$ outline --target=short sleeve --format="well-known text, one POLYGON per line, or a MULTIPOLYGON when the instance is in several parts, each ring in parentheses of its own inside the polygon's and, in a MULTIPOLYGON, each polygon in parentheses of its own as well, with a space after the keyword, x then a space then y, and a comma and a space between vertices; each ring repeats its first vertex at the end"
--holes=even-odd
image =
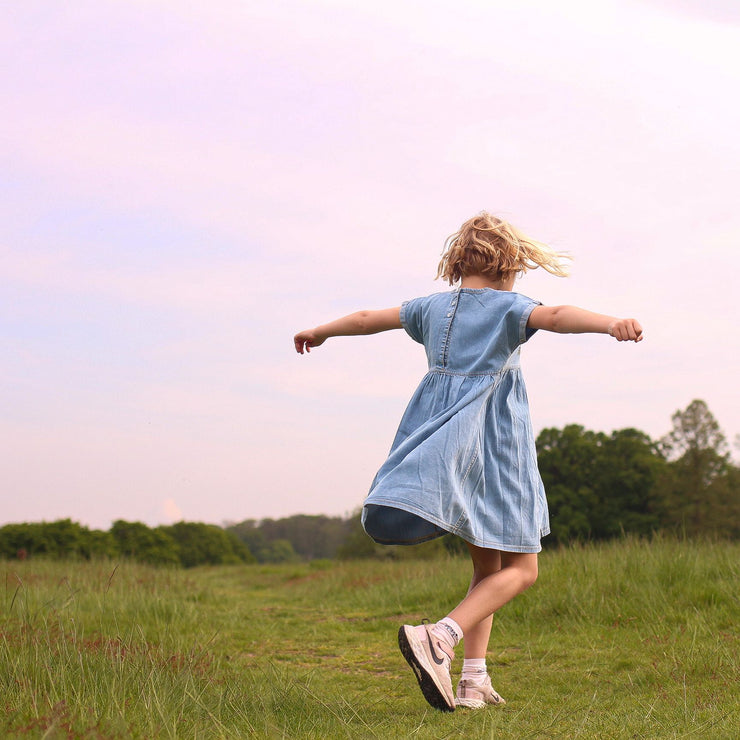
POLYGON ((513 317, 517 322, 517 327, 518 343, 523 344, 536 333, 537 329, 528 328, 527 323, 532 312, 537 306, 542 304, 521 294, 516 294, 516 299, 513 307, 514 313, 513 317))
POLYGON ((424 303, 424 299, 417 298, 403 302, 400 311, 400 320, 403 327, 410 337, 419 343, 423 343, 423 327, 422 322, 424 303))

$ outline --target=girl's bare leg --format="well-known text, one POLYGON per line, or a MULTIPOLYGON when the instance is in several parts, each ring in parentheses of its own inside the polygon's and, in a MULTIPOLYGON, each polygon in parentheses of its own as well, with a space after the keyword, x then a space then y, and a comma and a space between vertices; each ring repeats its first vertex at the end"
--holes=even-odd
POLYGON ((536 581, 538 570, 536 553, 521 553, 501 552, 468 544, 474 568, 473 582, 467 595, 449 615, 463 630, 465 643, 465 657, 478 658, 484 656, 490 633, 493 613, 517 595, 523 592, 536 581))
MULTIPOLYGON (((487 576, 500 571, 501 567, 500 551, 478 548, 466 542, 470 551, 473 565, 473 573, 468 594, 487 576), (480 551, 480 554, 474 552, 474 548, 480 551)), ((493 613, 464 632, 464 655, 465 659, 485 658, 493 620, 493 613)))

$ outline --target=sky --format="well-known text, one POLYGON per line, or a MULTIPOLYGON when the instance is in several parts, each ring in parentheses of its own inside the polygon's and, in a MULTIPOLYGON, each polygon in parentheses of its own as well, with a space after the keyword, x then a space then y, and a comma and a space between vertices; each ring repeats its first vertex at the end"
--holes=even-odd
POLYGON ((597 335, 563 336, 540 332, 524 347, 522 360, 535 430, 575 423, 598 432, 636 426, 656 440, 671 429, 671 415, 697 398, 705 400, 731 444, 740 431, 737 277, 740 266, 740 11, 735 0, 604 0, 599 2, 532 0, 310 0, 182 2, 159 0, 39 2, 27 0, 0 9, 0 248, 0 523, 68 518, 104 530, 117 518, 164 525, 181 519, 217 523, 305 514, 348 515, 359 508, 388 450, 406 403, 426 370, 424 351, 402 331, 330 340, 306 357, 294 353, 293 333, 356 310, 389 307, 448 287, 433 279, 445 238, 476 212, 487 209, 574 258, 571 278, 532 271, 514 289, 549 305, 566 303, 642 321, 646 340, 635 346, 597 335))

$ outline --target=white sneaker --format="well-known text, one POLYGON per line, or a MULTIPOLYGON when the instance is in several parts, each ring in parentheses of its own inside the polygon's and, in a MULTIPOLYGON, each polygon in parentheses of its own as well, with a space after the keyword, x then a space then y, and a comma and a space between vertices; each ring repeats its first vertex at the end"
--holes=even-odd
POLYGON ((487 704, 494 705, 502 705, 506 703, 504 699, 493 689, 490 678, 486 673, 485 676, 481 681, 477 682, 471 679, 461 679, 458 684, 456 695, 456 706, 478 709, 484 708, 487 704))
POLYGON ((424 624, 417 626, 404 625, 399 629, 398 638, 399 646, 403 655, 413 670, 425 699, 433 708, 451 713, 455 708, 455 699, 452 689, 450 674, 450 667, 453 653, 432 631, 433 625, 424 624))

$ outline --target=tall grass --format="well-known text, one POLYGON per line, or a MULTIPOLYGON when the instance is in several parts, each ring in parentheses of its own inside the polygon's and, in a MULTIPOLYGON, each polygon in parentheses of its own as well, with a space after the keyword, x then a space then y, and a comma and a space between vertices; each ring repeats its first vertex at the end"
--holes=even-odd
POLYGON ((406 738, 740 738, 740 596, 740 544, 665 541, 627 541, 543 553, 538 584, 500 611, 495 620, 488 656, 495 687, 508 699, 506 707, 440 714, 427 707, 394 643, 399 623, 443 616, 465 592, 469 566, 463 559, 387 562, 322 562, 274 566, 229 566, 188 570, 160 569, 129 563, 3 562, 4 592, 0 614, 0 737, 123 737, 406 738))

